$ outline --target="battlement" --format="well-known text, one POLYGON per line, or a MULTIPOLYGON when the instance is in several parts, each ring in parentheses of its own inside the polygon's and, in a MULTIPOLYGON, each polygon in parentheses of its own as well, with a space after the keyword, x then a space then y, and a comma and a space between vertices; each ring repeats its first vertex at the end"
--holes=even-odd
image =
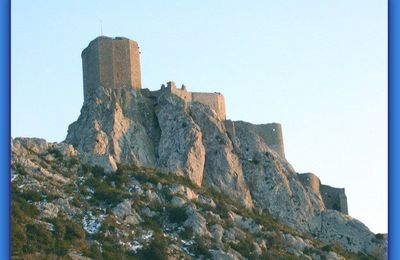
POLYGON ((89 43, 88 47, 85 48, 82 53, 84 93, 84 98, 86 101, 93 91, 100 86, 108 88, 115 88, 130 87, 134 89, 142 89, 141 77, 140 58, 140 53, 138 44, 134 41, 121 37, 112 38, 104 36, 100 36, 89 43))
POLYGON ((186 86, 182 85, 180 89, 176 87, 175 82, 171 81, 167 83, 167 87, 162 88, 161 91, 166 91, 177 96, 181 98, 186 102, 198 102, 208 106, 216 113, 219 119, 224 120, 226 119, 225 103, 224 96, 220 93, 214 92, 216 93, 211 93, 191 92, 187 91, 186 86))

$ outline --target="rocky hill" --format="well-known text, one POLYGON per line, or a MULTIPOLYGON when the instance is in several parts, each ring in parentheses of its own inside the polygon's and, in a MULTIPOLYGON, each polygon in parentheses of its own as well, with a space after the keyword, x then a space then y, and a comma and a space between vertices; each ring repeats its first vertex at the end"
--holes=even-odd
POLYGON ((12 140, 13 254, 16 258, 26 256, 30 259, 61 256, 77 259, 134 259, 189 259, 193 258, 232 259, 342 259, 373 258, 384 259, 386 254, 386 237, 379 234, 375 235, 363 224, 347 215, 347 204, 343 206, 343 192, 336 194, 338 199, 326 197, 332 187, 322 185, 314 174, 298 174, 285 158, 270 148, 255 126, 250 123, 221 120, 212 109, 198 102, 187 102, 168 92, 155 96, 145 89, 140 91, 121 89, 98 88, 96 93, 84 103, 79 119, 70 126, 66 140, 61 143, 49 143, 40 139, 18 138, 12 140))
POLYGON ((17 138, 12 141, 13 168, 12 183, 12 248, 13 259, 345 259, 369 259, 382 253, 385 238, 381 235, 374 235, 361 223, 335 211, 325 209, 326 222, 315 223, 321 229, 315 234, 300 231, 280 223, 266 211, 258 207, 248 208, 242 202, 212 187, 198 186, 185 177, 172 173, 162 173, 154 169, 134 166, 119 166, 115 172, 106 173, 102 167, 86 165, 82 163, 79 152, 70 145, 63 143, 48 143, 42 139, 17 138), (353 253, 354 246, 359 246, 361 242, 370 246, 360 251, 374 247, 375 251, 353 253), (334 235, 338 238, 341 231, 348 244, 337 238, 324 243, 317 238, 327 241, 334 235))
POLYGON ((78 120, 70 125, 65 142, 49 143, 41 139, 17 138, 12 140, 12 259, 344 259, 386 259, 386 235, 374 234, 361 222, 348 216, 347 201, 344 190, 321 184, 319 178, 311 173, 297 173, 285 158, 281 128, 280 124, 257 125, 241 121, 226 120, 224 96, 219 93, 188 92, 185 86, 178 90, 172 81, 157 91, 142 89, 140 67, 140 51, 137 43, 126 38, 99 36, 82 52, 84 87, 84 103, 78 120))

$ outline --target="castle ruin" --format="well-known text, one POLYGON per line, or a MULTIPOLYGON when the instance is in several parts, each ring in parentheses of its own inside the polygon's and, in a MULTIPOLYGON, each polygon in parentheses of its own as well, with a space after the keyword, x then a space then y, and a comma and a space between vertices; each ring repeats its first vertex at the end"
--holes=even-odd
MULTIPOLYGON (((128 88, 129 90, 148 97, 158 97, 159 95, 168 94, 177 96, 186 103, 197 102, 207 106, 215 112, 216 118, 222 121, 228 133, 235 135, 237 129, 243 129, 248 132, 252 132, 266 143, 271 150, 278 154, 281 158, 285 158, 282 130, 281 125, 276 123, 264 124, 252 124, 241 121, 232 121, 226 119, 225 101, 223 95, 217 92, 213 93, 189 92, 183 84, 181 88, 177 88, 173 81, 168 82, 167 86, 162 85, 161 89, 155 91, 151 91, 147 89, 142 89, 139 45, 134 41, 121 37, 112 38, 104 36, 100 36, 90 42, 88 46, 82 51, 84 97, 85 102, 91 98, 98 87, 114 89, 128 88)), ((344 189, 340 189, 321 184, 318 177, 310 173, 298 175, 303 185, 315 193, 320 194, 327 208, 337 210, 347 214, 347 200, 344 189)))
MULTIPOLYGON (((226 112, 224 96, 220 93, 189 92, 183 84, 181 88, 177 88, 173 81, 168 82, 166 86, 162 85, 161 89, 156 91, 151 91, 147 89, 142 89, 140 58, 140 52, 138 43, 127 38, 121 37, 112 38, 104 36, 100 36, 90 42, 88 46, 83 50, 82 54, 84 97, 85 102, 90 98, 97 87, 112 88, 129 88, 134 91, 141 92, 146 92, 147 95, 157 96, 163 93, 168 93, 177 96, 187 103, 196 102, 206 105, 216 114, 217 118, 226 122, 225 126, 229 127, 231 121, 226 121, 226 112)), ((251 130, 256 132, 269 146, 273 150, 284 158, 284 153, 282 133, 280 124, 273 123, 271 124, 253 125, 251 130)))

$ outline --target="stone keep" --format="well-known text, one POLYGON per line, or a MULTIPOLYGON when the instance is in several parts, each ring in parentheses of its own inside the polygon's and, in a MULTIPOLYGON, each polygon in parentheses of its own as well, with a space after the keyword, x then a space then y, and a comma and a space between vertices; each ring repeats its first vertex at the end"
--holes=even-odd
POLYGON ((141 79, 140 56, 139 46, 138 46, 137 42, 121 37, 112 38, 103 36, 100 36, 89 43, 88 47, 85 48, 82 53, 84 91, 84 100, 87 100, 95 89, 100 86, 110 88, 115 88, 130 87, 137 90, 142 88, 141 79))

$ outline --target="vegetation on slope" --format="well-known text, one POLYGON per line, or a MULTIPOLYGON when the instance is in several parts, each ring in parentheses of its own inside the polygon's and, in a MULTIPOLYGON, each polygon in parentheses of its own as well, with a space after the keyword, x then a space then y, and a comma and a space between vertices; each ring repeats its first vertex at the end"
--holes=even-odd
POLYGON ((120 166, 115 173, 105 173, 101 167, 80 164, 77 157, 65 158, 58 150, 54 149, 40 155, 31 150, 28 159, 38 167, 51 173, 51 178, 43 175, 41 170, 14 162, 12 166, 13 173, 12 194, 12 259, 78 259, 83 256, 92 259, 191 259, 195 257, 206 259, 211 258, 217 251, 250 259, 298 259, 298 254, 319 256, 323 259, 332 252, 350 259, 370 259, 370 256, 347 252, 335 244, 327 245, 315 240, 311 235, 299 233, 286 226, 279 223, 267 213, 247 209, 218 191, 195 186, 188 179, 172 174, 161 173, 151 169, 133 166, 120 166), (306 241, 310 245, 299 250, 292 244, 288 242, 287 236, 306 241), (223 228, 223 238, 218 241, 213 232, 207 231, 219 226, 223 228), (201 199, 190 199, 183 195, 182 190, 191 192, 201 199), (122 207, 127 200, 130 210, 122 207), (199 230, 210 235, 199 235, 199 230), (53 178, 59 175, 66 179, 53 178), (126 213, 131 217, 120 217, 126 213), (207 224, 201 226, 203 218, 207 224), (178 204, 173 201, 184 201, 178 204))

